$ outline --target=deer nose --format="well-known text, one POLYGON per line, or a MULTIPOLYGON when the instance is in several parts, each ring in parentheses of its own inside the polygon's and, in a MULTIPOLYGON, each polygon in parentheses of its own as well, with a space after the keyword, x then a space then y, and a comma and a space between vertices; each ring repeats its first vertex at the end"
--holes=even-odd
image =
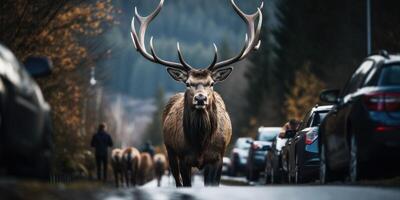
POLYGON ((196 95, 194 99, 199 103, 197 104, 201 104, 205 102, 206 102, 207 98, 206 96, 202 94, 197 94, 199 95, 196 95))

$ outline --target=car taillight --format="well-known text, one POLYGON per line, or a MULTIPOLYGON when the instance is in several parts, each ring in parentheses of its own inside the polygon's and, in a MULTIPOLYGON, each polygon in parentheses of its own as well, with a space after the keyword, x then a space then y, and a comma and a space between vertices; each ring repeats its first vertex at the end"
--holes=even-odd
POLYGON ((372 93, 374 94, 369 94, 364 96, 364 102, 368 109, 374 111, 399 111, 400 109, 400 93, 372 93))
POLYGON ((308 145, 312 144, 318 136, 318 132, 317 130, 319 129, 312 129, 312 130, 308 132, 305 134, 306 138, 305 143, 308 145))

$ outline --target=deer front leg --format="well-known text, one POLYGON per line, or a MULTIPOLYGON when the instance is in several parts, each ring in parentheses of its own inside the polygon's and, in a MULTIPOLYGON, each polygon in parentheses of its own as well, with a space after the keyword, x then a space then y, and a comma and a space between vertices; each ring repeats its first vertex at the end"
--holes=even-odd
POLYGON ((190 165, 189 165, 184 162, 180 162, 179 165, 180 172, 182 177, 183 182, 183 186, 186 187, 191 187, 191 169, 190 165))
POLYGON ((168 157, 169 163, 170 165, 170 169, 174 177, 176 183, 176 187, 182 187, 182 182, 180 174, 179 165, 177 157, 173 151, 172 149, 167 147, 168 157))

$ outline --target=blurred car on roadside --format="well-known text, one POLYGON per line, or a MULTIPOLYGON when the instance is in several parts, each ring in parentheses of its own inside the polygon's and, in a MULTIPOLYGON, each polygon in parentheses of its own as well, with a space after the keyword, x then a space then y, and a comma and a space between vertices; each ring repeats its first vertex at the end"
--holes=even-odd
POLYGON ((50 171, 50 160, 52 153, 52 132, 50 114, 50 108, 48 104, 45 100, 39 87, 31 76, 39 77, 49 74, 51 69, 51 63, 48 59, 40 57, 31 57, 25 60, 25 66, 20 63, 9 49, 0 45, 0 138, 0 176, 7 176, 25 177, 40 178, 47 178, 50 171))
POLYGON ((231 159, 227 157, 223 157, 222 173, 224 175, 230 175, 231 173, 231 168, 232 162, 231 164, 231 159))
POLYGON ((248 150, 250 147, 250 143, 254 140, 250 137, 241 137, 236 140, 233 150, 232 148, 231 159, 231 175, 236 176, 240 173, 244 173, 246 168, 248 154, 248 150))
POLYGON ((319 126, 321 122, 325 117, 332 107, 331 105, 325 106, 321 106, 315 105, 305 116, 298 131, 293 138, 287 139, 291 141, 286 143, 289 145, 286 147, 288 150, 288 179, 289 183, 301 183, 318 179, 319 175, 318 133, 319 126))
POLYGON ((249 181, 255 181, 259 179, 260 172, 264 172, 266 163, 266 157, 267 153, 271 150, 271 146, 274 139, 279 133, 282 129, 279 127, 259 127, 257 136, 255 140, 251 142, 251 146, 248 151, 247 167, 246 172, 246 176, 249 181))
POLYGON ((400 153, 400 55, 390 55, 385 51, 381 51, 380 54, 367 57, 356 71, 352 75, 345 86, 342 90, 326 90, 320 93, 321 100, 335 105, 323 121, 320 127, 319 136, 320 158, 321 162, 320 169, 320 178, 322 183, 338 180, 347 180, 354 182, 364 178, 381 178, 394 176, 400 174, 399 167, 400 153))
POLYGON ((270 152, 268 151, 266 160, 265 177, 265 182, 266 184, 270 183, 273 184, 277 183, 281 183, 282 175, 282 167, 281 158, 282 148, 285 144, 287 140, 286 138, 281 138, 278 136, 276 136, 272 143, 270 152))

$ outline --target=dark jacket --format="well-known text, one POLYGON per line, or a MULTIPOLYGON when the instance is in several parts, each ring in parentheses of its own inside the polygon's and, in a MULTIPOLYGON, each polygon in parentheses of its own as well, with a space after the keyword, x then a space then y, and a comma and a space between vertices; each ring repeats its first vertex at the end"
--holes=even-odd
POLYGON ((108 147, 112 147, 113 146, 113 142, 109 134, 103 131, 100 131, 93 135, 91 142, 91 146, 95 148, 96 157, 97 156, 107 156, 108 152, 108 147))

